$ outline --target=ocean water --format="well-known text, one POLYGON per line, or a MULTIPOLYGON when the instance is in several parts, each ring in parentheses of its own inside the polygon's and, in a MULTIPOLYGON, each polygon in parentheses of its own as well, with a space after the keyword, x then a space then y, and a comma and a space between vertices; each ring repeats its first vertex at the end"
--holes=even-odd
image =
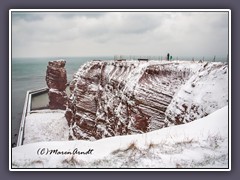
POLYGON ((48 62, 54 60, 63 59, 67 61, 65 67, 67 72, 67 76, 68 82, 72 79, 73 74, 78 70, 80 66, 84 64, 85 62, 90 61, 96 59, 111 60, 114 58, 111 56, 104 57, 68 57, 58 58, 54 57, 44 58, 13 58, 11 64, 11 86, 12 84, 11 93, 12 101, 11 99, 12 113, 11 112, 12 117, 11 119, 12 123, 12 133, 11 131, 12 137, 12 146, 16 145, 19 128, 23 109, 26 93, 29 90, 37 89, 42 88, 47 86, 46 83, 45 78, 48 62))

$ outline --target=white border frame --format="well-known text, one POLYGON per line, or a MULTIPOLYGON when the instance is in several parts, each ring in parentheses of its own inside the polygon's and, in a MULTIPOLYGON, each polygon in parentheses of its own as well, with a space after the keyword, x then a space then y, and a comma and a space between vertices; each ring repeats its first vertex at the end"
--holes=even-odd
POLYGON ((9 12, 9 170, 12 171, 231 171, 231 77, 231 21, 231 9, 10 9, 9 12), (43 169, 20 169, 22 168, 16 169, 12 169, 12 160, 11 133, 12 129, 11 128, 11 122, 12 118, 11 113, 11 102, 12 98, 11 95, 12 91, 11 86, 12 80, 11 76, 12 72, 11 65, 12 67, 12 33, 11 35, 12 29, 12 12, 35 12, 33 11, 40 12, 90 12, 88 11, 97 12, 106 12, 110 11, 115 12, 113 11, 122 12, 152 12, 150 11, 157 12, 170 12, 168 11, 177 12, 218 12, 222 11, 224 12, 228 12, 228 48, 229 46, 228 53, 229 60, 228 64, 229 68, 228 79, 229 85, 228 89, 229 95, 229 106, 228 104, 229 112, 229 139, 229 168, 227 169, 170 169, 133 169, 99 169, 43 169))

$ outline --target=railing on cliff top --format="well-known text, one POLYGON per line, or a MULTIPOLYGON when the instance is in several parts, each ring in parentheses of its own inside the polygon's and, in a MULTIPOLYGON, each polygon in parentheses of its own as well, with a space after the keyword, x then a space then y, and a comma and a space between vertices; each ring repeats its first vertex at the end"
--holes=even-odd
MULTIPOLYGON (((228 55, 226 56, 200 56, 202 57, 198 56, 175 56, 171 54, 169 56, 170 60, 188 61, 199 61, 216 62, 227 62, 229 61, 229 57, 228 55)), ((124 60, 122 59, 133 60, 145 59, 152 60, 167 60, 167 56, 147 56, 129 55, 114 55, 113 59, 116 60, 124 60)))

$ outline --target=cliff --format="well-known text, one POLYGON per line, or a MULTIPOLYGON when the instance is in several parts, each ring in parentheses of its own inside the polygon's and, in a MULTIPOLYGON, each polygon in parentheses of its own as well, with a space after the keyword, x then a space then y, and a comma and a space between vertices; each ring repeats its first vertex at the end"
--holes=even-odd
POLYGON ((227 66, 221 63, 208 63, 181 62, 151 61, 147 62, 143 61, 92 61, 82 66, 75 75, 70 84, 71 94, 68 103, 65 115, 70 129, 69 139, 82 139, 91 140, 120 135, 143 133, 169 126, 170 123, 179 124, 194 120, 199 117, 203 117, 217 109, 227 104, 228 93, 227 90, 227 66), (211 86, 202 93, 200 84, 208 79, 209 73, 211 76, 211 83, 217 86, 223 91, 215 93, 211 90, 211 86), (212 97, 207 101, 197 101, 197 99, 207 98, 205 94, 209 94, 210 89, 212 97), (211 108, 199 110, 204 106, 208 107, 211 103, 211 108), (193 101, 190 97, 194 97, 198 93, 198 98, 193 101), (178 104, 179 96, 183 97, 178 104), (193 92, 188 90, 195 87, 193 92), (191 113, 191 118, 186 115, 191 113), (217 79, 213 77, 220 75, 217 79), (187 96, 190 92, 191 96, 187 96))

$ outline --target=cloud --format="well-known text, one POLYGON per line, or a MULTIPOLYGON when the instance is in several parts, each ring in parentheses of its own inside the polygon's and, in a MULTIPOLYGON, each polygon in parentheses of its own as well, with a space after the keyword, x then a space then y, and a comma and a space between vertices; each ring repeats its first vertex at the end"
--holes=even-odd
POLYGON ((107 13, 103 12, 64 12, 66 13, 61 12, 59 13, 51 13, 53 14, 58 16, 58 15, 64 18, 71 19, 76 17, 80 17, 93 18, 99 18, 107 13))
POLYGON ((22 21, 34 21, 41 20, 43 19, 42 15, 41 15, 37 13, 33 13, 15 12, 16 13, 12 13, 12 18, 13 22, 24 20, 22 21))
POLYGON ((112 55, 121 53, 126 54, 131 54, 162 55, 170 52, 179 56, 199 56, 204 54, 205 56, 222 55, 227 54, 228 46, 228 14, 225 12, 64 12, 27 12, 23 13, 17 12, 12 14, 12 38, 13 56, 63 56, 77 56, 86 55, 90 56, 107 55, 112 55))

